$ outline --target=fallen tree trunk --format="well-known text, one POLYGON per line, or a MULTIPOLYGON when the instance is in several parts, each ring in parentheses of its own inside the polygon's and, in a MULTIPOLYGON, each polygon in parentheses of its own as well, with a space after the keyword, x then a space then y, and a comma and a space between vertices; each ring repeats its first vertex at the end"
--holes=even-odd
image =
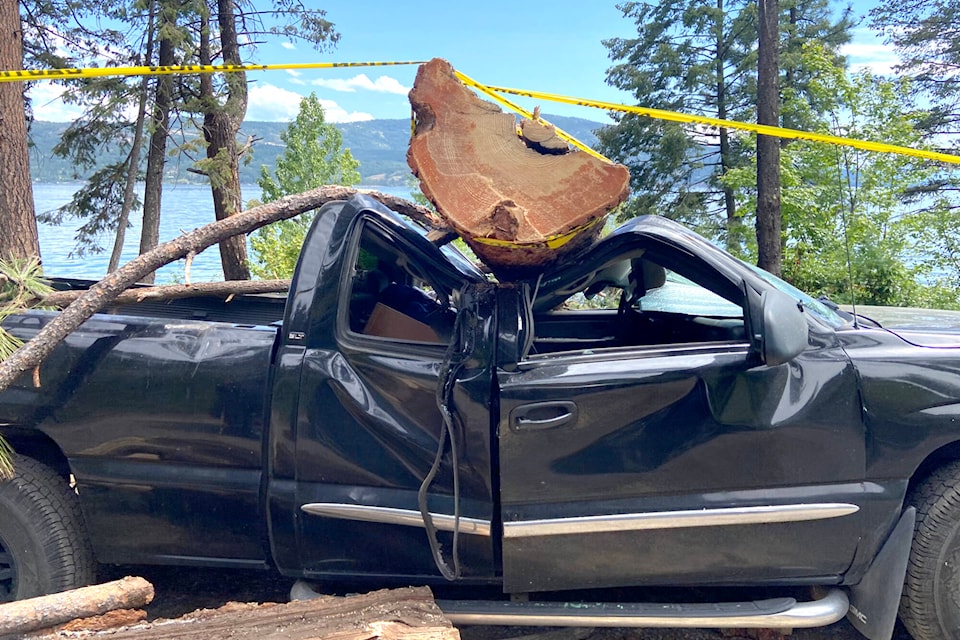
MULTIPOLYGON (((291 280, 248 280, 242 281, 208 282, 188 284, 154 286, 129 289, 115 297, 112 302, 116 304, 130 304, 148 301, 163 301, 182 298, 212 296, 228 298, 237 295, 272 293, 289 291, 291 280)), ((86 292, 82 290, 70 291, 57 291, 35 301, 34 306, 66 307, 86 292)))
POLYGON ((515 117, 482 100, 457 79, 448 61, 436 59, 420 66, 410 98, 417 120, 407 157, 409 166, 420 180, 421 189, 444 218, 501 279, 528 277, 555 261, 588 244, 599 234, 604 216, 627 198, 629 187, 629 173, 625 166, 608 162, 581 151, 571 151, 552 128, 539 121, 522 121, 522 136, 518 136, 515 117))
POLYGON ((395 196, 339 186, 324 186, 304 193, 288 196, 204 226, 158 246, 154 249, 137 257, 102 279, 81 295, 31 339, 0 364, 0 391, 7 389, 19 375, 36 367, 65 337, 133 284, 164 265, 186 256, 192 252, 196 253, 233 235, 248 233, 264 225, 315 209, 330 201, 346 199, 358 193, 364 193, 380 201, 393 210, 430 224, 439 224, 433 212, 395 196))
POLYGON ((0 636, 20 634, 61 624, 75 619, 99 615, 113 610, 138 608, 151 602, 154 596, 153 586, 141 577, 126 577, 120 580, 40 597, 0 604, 0 636))
POLYGON ((330 640, 375 640, 459 640, 459 634, 435 603, 431 591, 424 587, 408 587, 345 597, 323 596, 319 598, 280 604, 230 603, 216 610, 201 610, 175 619, 108 632, 110 640, 156 640, 176 638, 183 640, 205 640, 228 637, 234 640, 330 640))

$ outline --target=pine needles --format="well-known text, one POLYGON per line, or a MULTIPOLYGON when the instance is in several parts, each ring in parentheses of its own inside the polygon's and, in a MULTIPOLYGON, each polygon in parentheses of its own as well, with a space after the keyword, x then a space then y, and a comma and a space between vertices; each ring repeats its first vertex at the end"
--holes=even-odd
MULTIPOLYGON (((0 325, 8 316, 23 310, 39 299, 50 293, 52 289, 42 277, 42 269, 36 257, 24 260, 14 259, 8 261, 0 260, 0 325)), ((23 343, 18 339, 0 327, 0 362, 10 356, 23 343)))
MULTIPOLYGON (((9 261, 0 260, 0 325, 7 317, 24 309, 52 291, 51 287, 42 279, 42 269, 38 259, 33 258, 25 260, 13 259, 9 261)), ((13 473, 12 456, 13 452, 8 443, 0 435, 0 480, 9 479, 13 473)), ((0 361, 11 355, 23 342, 9 333, 0 326, 0 361)))

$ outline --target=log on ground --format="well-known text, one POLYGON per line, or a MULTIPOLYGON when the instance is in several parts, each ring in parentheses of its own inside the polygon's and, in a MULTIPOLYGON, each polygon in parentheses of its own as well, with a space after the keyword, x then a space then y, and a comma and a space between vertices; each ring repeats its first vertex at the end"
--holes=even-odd
POLYGON ((46 628, 76 619, 99 615, 118 609, 135 609, 151 602, 154 595, 153 587, 148 581, 138 577, 127 577, 107 583, 29 599, 0 604, 0 636, 11 635, 20 635, 30 631, 46 628))
POLYGON ((478 256, 499 276, 511 277, 541 270, 544 266, 583 247, 598 235, 603 217, 628 197, 629 173, 625 166, 610 163, 559 143, 552 128, 539 122, 523 121, 523 135, 518 137, 515 117, 479 98, 457 79, 449 63, 439 58, 420 66, 410 98, 417 119, 407 158, 411 168, 420 181, 422 191, 445 219, 468 242, 478 256), (559 248, 547 246, 546 239, 569 234, 575 239, 559 248))
POLYGON ((175 638, 183 640, 206 640, 229 637, 233 640, 309 640, 320 639, 353 640, 460 640, 459 634, 435 603, 431 591, 424 587, 408 587, 345 597, 326 596, 282 604, 230 603, 218 609, 197 611, 174 620, 163 620, 95 635, 90 637, 108 637, 112 640, 163 640, 175 638))

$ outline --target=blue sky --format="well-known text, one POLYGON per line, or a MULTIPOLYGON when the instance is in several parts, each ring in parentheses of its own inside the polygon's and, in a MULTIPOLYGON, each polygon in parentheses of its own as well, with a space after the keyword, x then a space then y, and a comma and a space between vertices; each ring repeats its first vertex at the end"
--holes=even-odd
MULTIPOLYGON (((425 60, 436 56, 448 59, 457 69, 483 83, 548 92, 611 102, 630 102, 630 96, 608 86, 604 80, 610 61, 601 40, 635 35, 633 26, 616 7, 616 0, 555 0, 551 3, 509 2, 498 0, 407 3, 395 0, 324 0, 320 2, 342 36, 334 51, 318 53, 305 43, 268 42, 258 47, 257 63, 425 60)), ((337 122, 409 117, 410 109, 406 94, 413 82, 415 66, 254 72, 247 75, 251 83, 247 120, 290 121, 296 114, 300 97, 314 91, 323 102, 329 120, 337 122)), ((882 46, 866 28, 859 28, 845 51, 854 69, 865 67, 885 73, 895 61, 888 47, 882 46)), ((33 90, 35 114, 38 120, 67 121, 74 117, 70 109, 56 99, 57 85, 39 83, 33 90)), ((542 112, 606 121, 606 115, 597 109, 544 103, 542 112)), ((875 0, 858 0, 852 4, 857 15, 865 14, 875 0)), ((516 99, 532 110, 535 103, 516 99)))

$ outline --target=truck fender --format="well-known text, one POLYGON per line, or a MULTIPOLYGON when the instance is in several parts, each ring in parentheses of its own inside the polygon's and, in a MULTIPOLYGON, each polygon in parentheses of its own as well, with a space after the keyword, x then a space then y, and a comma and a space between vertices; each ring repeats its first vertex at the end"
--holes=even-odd
POLYGON ((849 589, 850 606, 847 617, 855 628, 869 640, 888 640, 892 637, 908 563, 916 518, 916 509, 910 506, 902 514, 897 524, 859 583, 849 589))

